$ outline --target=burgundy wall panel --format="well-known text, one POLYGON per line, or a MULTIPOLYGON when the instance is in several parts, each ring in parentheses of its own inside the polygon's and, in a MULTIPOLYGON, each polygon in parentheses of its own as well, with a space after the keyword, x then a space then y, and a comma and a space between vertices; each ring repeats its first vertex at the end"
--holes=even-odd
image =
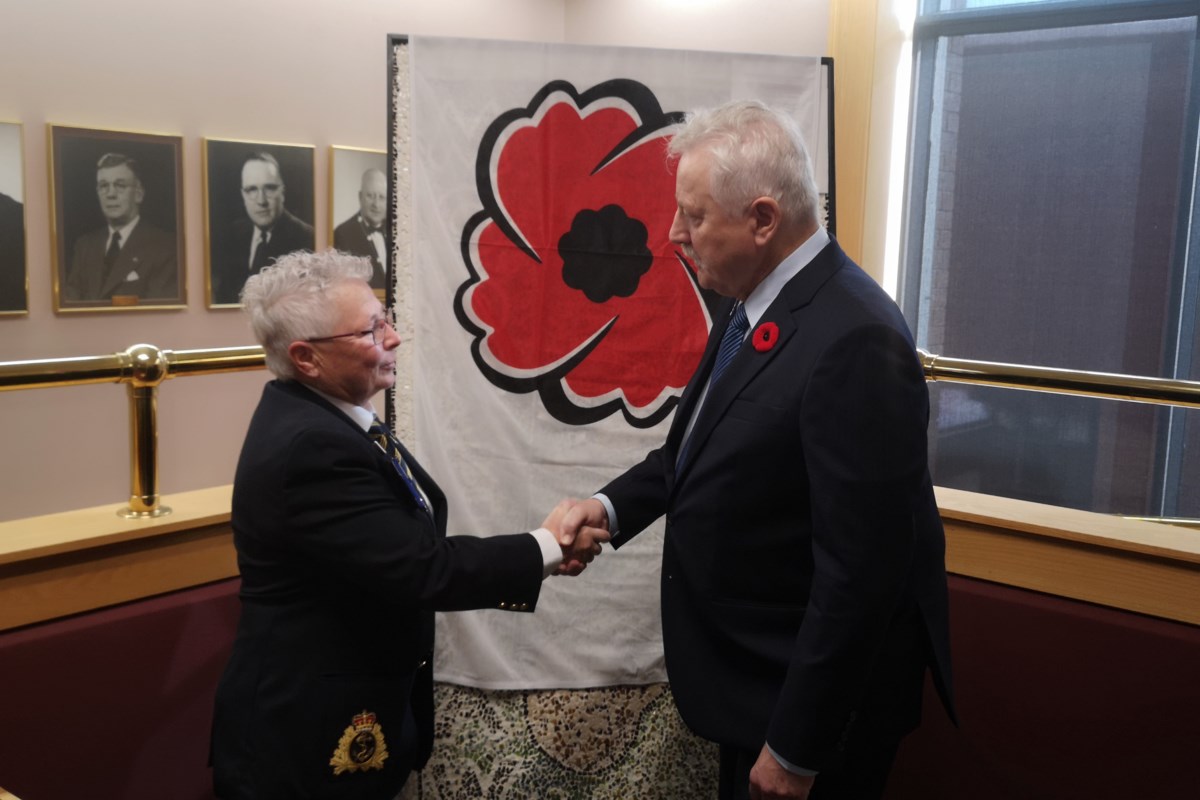
POLYGON ((1200 627, 1177 623, 951 575, 951 616, 954 677, 961 728, 957 729, 945 718, 931 686, 927 686, 923 725, 903 742, 886 796, 887 800, 1061 800, 1065 798, 1163 800, 1200 798, 1200 644, 1200 627))
MULTIPOLYGON (((903 743, 886 797, 891 800, 1056 800, 1067 798, 1173 800, 1200 796, 1200 628, 953 576, 951 605, 956 689, 961 729, 949 724, 931 688, 927 689, 924 724, 903 743)), ((0 634, 0 785, 25 800, 211 800, 208 736, 215 685, 232 644, 238 611, 237 579, 0 634)))
POLYGON ((238 579, 234 579, 0 634, 0 785, 23 800, 211 800, 211 775, 207 765, 209 729, 216 683, 232 646, 238 611, 238 579))

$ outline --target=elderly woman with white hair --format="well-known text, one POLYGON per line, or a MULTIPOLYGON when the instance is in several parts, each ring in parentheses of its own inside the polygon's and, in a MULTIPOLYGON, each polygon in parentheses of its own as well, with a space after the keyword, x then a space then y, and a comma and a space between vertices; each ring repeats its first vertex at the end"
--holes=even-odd
POLYGON ((267 384, 249 427, 234 479, 232 526, 242 580, 241 613, 236 641, 217 693, 211 750, 216 794, 225 800, 273 798, 394 798, 410 773, 428 760, 433 741, 432 657, 434 612, 486 608, 534 611, 543 578, 556 572, 577 573, 600 549, 594 541, 565 555, 554 534, 567 504, 560 504, 537 532, 488 537, 446 536, 447 502, 437 484, 374 414, 371 398, 395 382, 395 353, 400 341, 391 319, 368 284, 372 269, 368 259, 332 251, 291 253, 247 281, 241 298, 275 379, 267 384))

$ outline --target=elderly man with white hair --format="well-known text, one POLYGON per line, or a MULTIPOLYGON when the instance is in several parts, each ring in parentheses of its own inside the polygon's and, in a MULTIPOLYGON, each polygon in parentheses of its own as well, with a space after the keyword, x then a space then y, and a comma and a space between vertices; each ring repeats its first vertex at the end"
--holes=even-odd
POLYGON ((662 567, 661 615, 667 673, 680 714, 692 731, 719 744, 720 800, 865 800, 881 797, 900 741, 920 720, 925 675, 928 671, 953 719, 944 536, 927 465, 928 393, 910 332, 895 302, 842 251, 821 224, 810 159, 795 121, 778 110, 750 99, 691 113, 668 147, 676 168, 676 213, 670 235, 702 286, 728 298, 716 313, 705 354, 682 396, 664 445, 566 513, 563 534, 588 525, 608 528, 618 549, 659 517, 666 517, 662 567))

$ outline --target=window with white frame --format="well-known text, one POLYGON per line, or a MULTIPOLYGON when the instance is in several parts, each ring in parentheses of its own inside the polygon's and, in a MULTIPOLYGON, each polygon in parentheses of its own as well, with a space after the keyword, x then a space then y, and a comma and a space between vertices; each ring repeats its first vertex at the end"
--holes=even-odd
MULTIPOLYGON (((921 0, 914 28, 913 106, 899 299, 923 349, 950 357, 1190 380, 1200 379, 1200 230, 1197 197, 1197 22, 1200 0, 1043 1, 921 0)), ((1200 517, 1200 411, 951 383, 933 383, 930 462, 938 485, 1097 511, 1137 515, 1200 517)))

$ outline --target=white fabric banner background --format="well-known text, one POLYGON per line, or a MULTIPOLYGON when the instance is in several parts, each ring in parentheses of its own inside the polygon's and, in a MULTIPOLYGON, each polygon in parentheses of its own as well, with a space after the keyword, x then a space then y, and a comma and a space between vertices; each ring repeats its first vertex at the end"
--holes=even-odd
MULTIPOLYGON (((418 457, 450 497, 449 533, 485 535, 534 529, 562 496, 587 496, 663 442, 671 417, 649 428, 633 428, 620 412, 588 425, 566 424, 549 415, 538 392, 518 394, 497 387, 483 375, 471 356, 473 338, 454 315, 455 295, 470 276, 460 244, 467 221, 483 208, 474 175, 482 135, 502 113, 525 107, 549 81, 567 81, 580 93, 612 78, 632 78, 652 90, 664 112, 681 112, 738 98, 757 98, 795 113, 814 155, 828 150, 822 139, 824 107, 819 59, 697 52, 414 37, 409 42, 411 89, 411 194, 414 342, 414 434, 418 457)), ((489 689, 577 688, 665 681, 659 616, 660 522, 618 552, 608 548, 579 578, 548 578, 534 615, 493 610, 438 614, 437 680, 489 689)))

